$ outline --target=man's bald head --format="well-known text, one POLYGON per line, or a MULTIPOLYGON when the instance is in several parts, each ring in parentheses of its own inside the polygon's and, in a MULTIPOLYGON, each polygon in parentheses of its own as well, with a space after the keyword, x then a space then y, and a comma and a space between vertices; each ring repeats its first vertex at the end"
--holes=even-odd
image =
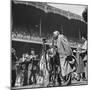
POLYGON ((53 37, 56 38, 57 38, 60 33, 58 32, 60 31, 54 31, 53 33, 53 37))

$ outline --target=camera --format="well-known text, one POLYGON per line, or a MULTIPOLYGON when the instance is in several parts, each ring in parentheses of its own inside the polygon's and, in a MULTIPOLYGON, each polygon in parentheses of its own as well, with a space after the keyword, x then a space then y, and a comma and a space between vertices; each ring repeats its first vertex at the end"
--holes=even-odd
POLYGON ((43 38, 42 41, 44 43, 48 42, 47 41, 46 38, 43 38))

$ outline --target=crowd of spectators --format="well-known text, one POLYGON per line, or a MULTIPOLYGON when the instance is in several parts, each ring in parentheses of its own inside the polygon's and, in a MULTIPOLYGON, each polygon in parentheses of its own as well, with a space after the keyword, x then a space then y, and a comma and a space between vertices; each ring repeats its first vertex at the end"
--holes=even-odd
MULTIPOLYGON (((34 33, 32 29, 31 32, 25 32, 25 29, 24 31, 22 30, 13 30, 11 36, 12 34, 12 39, 16 39, 29 40, 35 41, 42 42, 42 38, 47 38, 47 43, 51 43, 52 39, 52 35, 51 34, 47 34, 47 35, 43 33, 42 34, 41 38, 38 31, 37 33, 36 30, 34 33)), ((77 46, 78 43, 71 40, 69 40, 71 46, 77 46)))
POLYGON ((43 39, 39 37, 39 34, 38 36, 36 32, 32 33, 25 32, 16 30, 15 30, 13 31, 12 32, 12 39, 19 39, 28 40, 41 41, 43 39))

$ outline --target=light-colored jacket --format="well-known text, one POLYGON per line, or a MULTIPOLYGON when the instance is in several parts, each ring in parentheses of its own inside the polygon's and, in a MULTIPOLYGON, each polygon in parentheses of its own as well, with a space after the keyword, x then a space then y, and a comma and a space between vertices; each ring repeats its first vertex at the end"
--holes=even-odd
POLYGON ((67 63, 65 63, 67 56, 72 55, 72 51, 68 41, 64 36, 65 35, 59 35, 56 41, 57 46, 60 58, 60 63, 62 76, 64 76, 68 74, 69 74, 69 73, 74 71, 75 70, 71 68, 70 64, 66 62, 67 63))
POLYGON ((69 56, 67 55, 72 55, 72 51, 70 45, 68 41, 64 36, 65 35, 59 35, 57 41, 57 43, 58 51, 60 55, 64 55, 69 56))

